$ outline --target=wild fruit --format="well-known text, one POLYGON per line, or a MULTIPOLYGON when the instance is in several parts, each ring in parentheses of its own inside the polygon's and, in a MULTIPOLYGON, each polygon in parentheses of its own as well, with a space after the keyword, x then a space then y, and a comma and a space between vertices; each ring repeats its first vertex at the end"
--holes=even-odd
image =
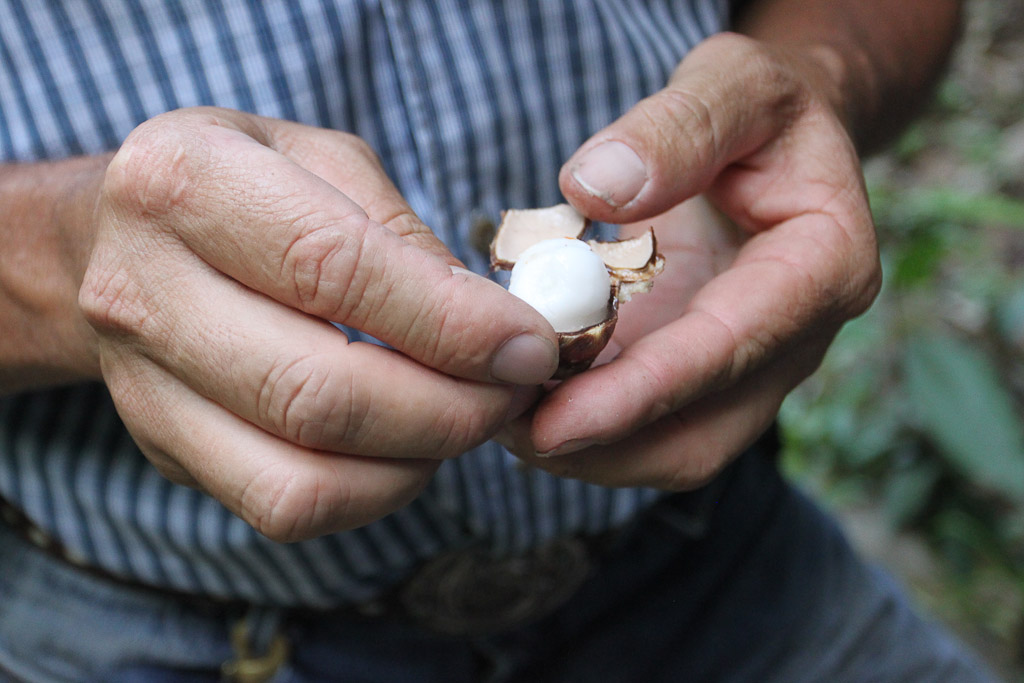
POLYGON ((505 211, 491 247, 491 264, 494 269, 511 270, 509 291, 529 303, 548 319, 559 337, 560 363, 554 379, 563 379, 587 369, 610 339, 616 325, 618 306, 634 294, 650 291, 654 278, 664 268, 664 259, 658 252, 653 228, 638 237, 620 241, 604 242, 581 239, 589 225, 588 220, 569 205, 562 204, 546 208, 505 211))

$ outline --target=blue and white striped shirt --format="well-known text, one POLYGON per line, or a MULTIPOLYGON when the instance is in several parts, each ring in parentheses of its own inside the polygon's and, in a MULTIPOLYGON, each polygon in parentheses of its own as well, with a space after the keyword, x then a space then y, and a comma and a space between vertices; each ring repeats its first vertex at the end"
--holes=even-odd
MULTIPOLYGON (((159 113, 186 105, 211 104, 353 132, 368 140, 417 214, 474 270, 485 272, 487 258, 472 247, 474 223, 495 219, 503 209, 558 203, 557 169, 584 139, 663 84, 686 50, 727 23, 727 0, 74 0, 0 0, 0 160, 54 159, 113 150, 136 125, 159 113)), ((502 554, 521 550, 557 535, 600 532, 627 521, 659 495, 649 490, 611 490, 521 469, 510 455, 493 443, 444 464, 428 488, 411 505, 365 528, 286 546, 270 542, 209 497, 165 480, 147 463, 123 427, 102 384, 85 384, 0 399, 0 493, 83 560, 116 574, 161 587, 276 605, 330 606, 369 599, 441 550, 476 543, 502 554)))

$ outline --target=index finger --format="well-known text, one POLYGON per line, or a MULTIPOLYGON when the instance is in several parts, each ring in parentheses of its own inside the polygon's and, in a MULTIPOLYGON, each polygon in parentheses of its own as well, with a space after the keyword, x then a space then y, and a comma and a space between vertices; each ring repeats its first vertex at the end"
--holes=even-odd
MULTIPOLYGON (((424 364, 449 374, 476 380, 536 384, 550 377, 558 362, 553 329, 536 311, 485 278, 452 272, 451 264, 436 253, 412 244, 367 216, 361 207, 327 181, 266 146, 215 113, 206 120, 188 120, 133 133, 108 168, 107 200, 124 223, 144 219, 157 224, 222 273, 288 306, 366 332, 424 364)), ((383 193, 395 191, 383 178, 380 187, 383 193)))
POLYGON ((387 175, 377 155, 365 141, 354 135, 334 130, 311 127, 284 120, 262 119, 264 126, 262 133, 256 131, 258 140, 334 186, 363 210, 369 218, 399 235, 407 242, 439 256, 451 265, 459 266, 463 265, 429 227, 419 219, 387 175), (339 158, 339 150, 345 150, 344 159, 339 158))
POLYGON ((725 389, 742 377, 765 365, 782 351, 793 348, 808 333, 835 328, 865 305, 860 281, 872 255, 851 250, 844 230, 823 214, 802 215, 752 237, 741 250, 733 266, 710 281, 695 296, 681 317, 627 346, 614 361, 566 381, 536 408, 531 434, 539 452, 567 452, 593 444, 613 443, 706 395, 725 389))

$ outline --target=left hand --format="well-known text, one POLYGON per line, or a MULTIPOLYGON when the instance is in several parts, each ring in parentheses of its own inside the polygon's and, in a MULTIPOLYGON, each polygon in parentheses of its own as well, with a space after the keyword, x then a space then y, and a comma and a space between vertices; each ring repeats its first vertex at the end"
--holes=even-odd
POLYGON ((650 486, 673 490, 692 489, 708 481, 770 425, 784 397, 816 368, 841 325, 866 309, 877 293, 881 276, 875 235, 857 154, 842 120, 833 83, 822 65, 808 54, 725 33, 705 41, 682 62, 665 89, 643 101, 583 145, 563 169, 559 183, 568 200, 589 217, 632 227, 654 226, 667 266, 650 294, 639 295, 620 308, 620 320, 611 342, 615 358, 557 386, 528 414, 507 426, 500 439, 526 462, 556 474, 612 486, 650 486), (697 197, 702 193, 720 214, 697 197))

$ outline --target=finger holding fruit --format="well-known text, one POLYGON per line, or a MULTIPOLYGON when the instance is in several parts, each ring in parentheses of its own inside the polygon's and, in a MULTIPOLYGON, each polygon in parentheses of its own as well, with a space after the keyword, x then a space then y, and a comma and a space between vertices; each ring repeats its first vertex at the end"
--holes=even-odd
POLYGON ((202 488, 273 540, 292 541, 365 524, 403 506, 422 490, 444 458, 455 457, 489 439, 513 409, 514 384, 536 385, 552 375, 557 361, 553 330, 539 314, 485 278, 468 273, 406 203, 367 144, 356 136, 224 109, 196 108, 165 113, 137 127, 109 162, 93 204, 94 233, 80 273, 79 307, 93 331, 98 370, 135 442, 159 470, 174 481, 202 488), (332 322, 366 334, 392 347, 351 340, 332 322))
MULTIPOLYGON (((502 438, 522 459, 552 472, 608 485, 642 485, 673 489, 693 488, 707 481, 770 426, 785 395, 814 370, 841 324, 865 310, 879 289, 880 271, 874 231, 856 151, 831 91, 826 67, 805 53, 729 34, 710 39, 687 55, 665 89, 648 98, 584 144, 563 168, 560 185, 569 202, 590 219, 634 225, 653 224, 666 256, 666 272, 657 279, 655 290, 679 293, 676 300, 663 296, 637 297, 618 322, 611 344, 619 351, 611 362, 597 366, 558 385, 528 415, 509 427, 502 438), (726 268, 709 262, 692 274, 673 266, 671 246, 694 232, 726 242, 738 235, 738 247, 726 268), (716 210, 702 213, 691 209, 695 196, 704 195, 716 210), (698 229, 685 222, 703 221, 698 229)), ((714 250, 705 251, 707 261, 716 258, 714 250)))

